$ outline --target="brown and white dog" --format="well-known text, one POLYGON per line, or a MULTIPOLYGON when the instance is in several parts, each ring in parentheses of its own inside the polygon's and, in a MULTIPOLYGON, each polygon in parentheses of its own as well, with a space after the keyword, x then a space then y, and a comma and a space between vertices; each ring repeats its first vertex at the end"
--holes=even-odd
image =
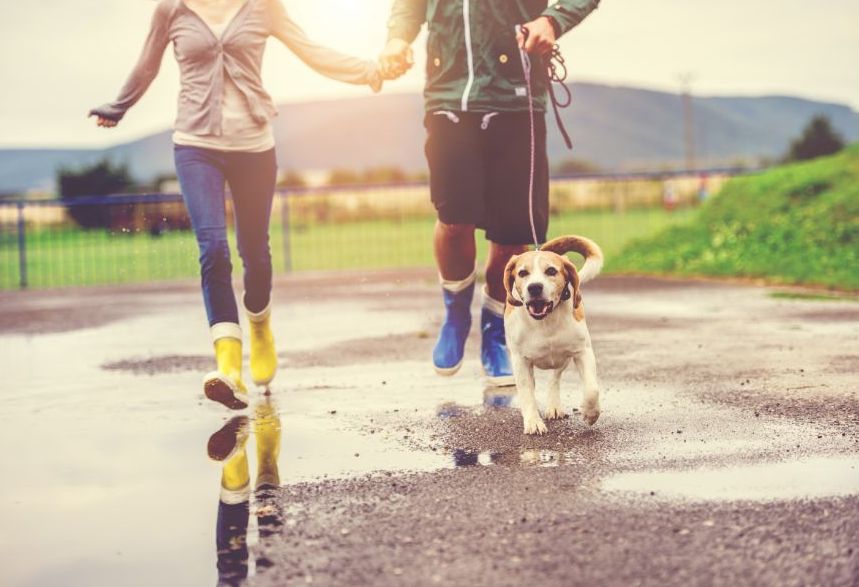
POLYGON ((591 426, 596 422, 600 413, 596 363, 586 323, 580 288, 582 284, 594 278, 602 269, 603 255, 599 246, 589 239, 579 236, 565 236, 549 241, 538 250, 512 257, 505 268, 504 283, 507 293, 505 316, 506 340, 511 357, 513 372, 519 394, 525 434, 543 434, 548 430, 539 413, 534 393, 535 389, 534 368, 553 371, 549 389, 546 419, 565 418, 560 402, 560 379, 570 361, 574 362, 582 378, 584 393, 581 409, 584 420, 591 426), (564 254, 571 251, 581 254, 586 259, 580 273, 564 254))

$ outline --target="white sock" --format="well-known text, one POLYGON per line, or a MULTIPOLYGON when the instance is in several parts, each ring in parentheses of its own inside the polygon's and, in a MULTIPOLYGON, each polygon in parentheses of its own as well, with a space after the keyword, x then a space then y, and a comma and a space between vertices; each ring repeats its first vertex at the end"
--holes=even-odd
POLYGON ((440 274, 439 279, 442 288, 452 293, 458 293, 466 289, 476 281, 477 273, 477 269, 475 268, 471 275, 462 280, 457 281, 451 280, 445 280, 440 274))
POLYGON ((488 294, 488 286, 485 284, 482 290, 483 296, 483 307, 495 315, 503 318, 505 310, 506 303, 501 301, 496 300, 488 294))
POLYGON ((223 338, 232 338, 240 340, 242 339, 242 333, 239 324, 230 322, 223 322, 212 325, 210 329, 213 341, 214 342, 223 338))

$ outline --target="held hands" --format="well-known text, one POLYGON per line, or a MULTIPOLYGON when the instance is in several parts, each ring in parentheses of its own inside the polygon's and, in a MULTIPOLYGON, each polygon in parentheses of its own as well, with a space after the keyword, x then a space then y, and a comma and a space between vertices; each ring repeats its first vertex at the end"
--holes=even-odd
POLYGON ((384 80, 394 80, 400 77, 408 71, 414 64, 413 52, 410 46, 406 41, 399 39, 390 39, 379 57, 380 72, 384 80))
POLYGON ((533 53, 542 56, 551 53, 556 42, 555 30, 550 19, 546 16, 542 16, 524 25, 528 30, 527 40, 523 32, 517 32, 517 42, 519 47, 523 49, 528 53, 533 53))

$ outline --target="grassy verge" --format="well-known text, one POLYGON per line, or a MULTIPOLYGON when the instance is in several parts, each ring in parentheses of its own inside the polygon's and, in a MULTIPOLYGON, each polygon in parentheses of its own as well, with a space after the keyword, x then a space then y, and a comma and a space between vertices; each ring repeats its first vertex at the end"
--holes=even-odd
MULTIPOLYGON (((194 277, 198 275, 197 250, 193 234, 189 232, 172 232, 156 238, 146 234, 110 234, 104 231, 84 231, 68 229, 30 230, 27 235, 27 268, 30 287, 35 288, 129 283, 194 277)), ((370 221, 339 224, 310 224, 291 228, 289 241, 292 267, 297 271, 365 268, 369 269, 432 266, 431 238, 434 221, 431 217, 396 221, 370 221)), ((649 236, 670 225, 688 223, 696 214, 691 210, 680 210, 671 213, 656 208, 631 210, 621 214, 610 211, 583 211, 558 214, 552 218, 550 236, 575 233, 588 236, 600 243, 609 258, 620 251, 630 240, 649 236)), ((7 241, 0 243, 0 289, 16 289, 19 281, 17 245, 7 237, 7 241)), ((276 221, 270 231, 275 272, 284 272, 286 265, 284 231, 276 221)), ((485 258, 486 242, 478 238, 479 258, 485 258)), ((233 250, 234 266, 241 263, 233 250)), ((234 234, 229 237, 234 245, 234 234)))
POLYGON ((849 301, 854 302, 859 301, 859 298, 853 297, 849 294, 836 295, 801 292, 779 291, 769 293, 769 297, 776 299, 810 301, 836 301, 840 302, 849 301))
POLYGON ((807 162, 782 166, 757 175, 732 179, 718 196, 703 207, 699 216, 688 224, 671 227, 652 237, 630 243, 610 265, 611 270, 625 272, 669 273, 684 276, 702 275, 764 278, 777 283, 821 285, 834 288, 853 290, 859 289, 859 145, 855 145, 836 155, 807 162))

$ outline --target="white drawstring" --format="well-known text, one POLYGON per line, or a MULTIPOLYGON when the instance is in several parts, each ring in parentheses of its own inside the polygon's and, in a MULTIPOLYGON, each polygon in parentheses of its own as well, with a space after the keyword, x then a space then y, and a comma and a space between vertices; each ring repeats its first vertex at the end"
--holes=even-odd
POLYGON ((447 117, 452 123, 457 124, 460 122, 460 118, 455 113, 450 111, 443 110, 434 112, 433 111, 433 115, 443 115, 447 117))
MULTIPOLYGON (((444 110, 432 112, 433 115, 442 115, 448 118, 452 123, 457 124, 460 122, 460 118, 455 112, 444 110)), ((481 127, 483 131, 488 129, 492 118, 498 115, 498 111, 485 114, 482 118, 481 127)))
POLYGON ((498 112, 491 112, 483 116, 481 124, 481 129, 486 130, 488 129, 492 118, 498 115, 498 112))
MULTIPOLYGON (((531 78, 531 63, 530 58, 524 48, 520 47, 519 50, 526 83, 530 120, 530 167, 529 190, 529 216, 533 240, 536 250, 540 250, 540 244, 537 237, 535 225, 533 197, 534 193, 536 149, 535 144, 535 116, 532 91, 531 78)), ((517 25, 515 28, 516 32, 525 35, 526 31, 523 26, 517 25)))

